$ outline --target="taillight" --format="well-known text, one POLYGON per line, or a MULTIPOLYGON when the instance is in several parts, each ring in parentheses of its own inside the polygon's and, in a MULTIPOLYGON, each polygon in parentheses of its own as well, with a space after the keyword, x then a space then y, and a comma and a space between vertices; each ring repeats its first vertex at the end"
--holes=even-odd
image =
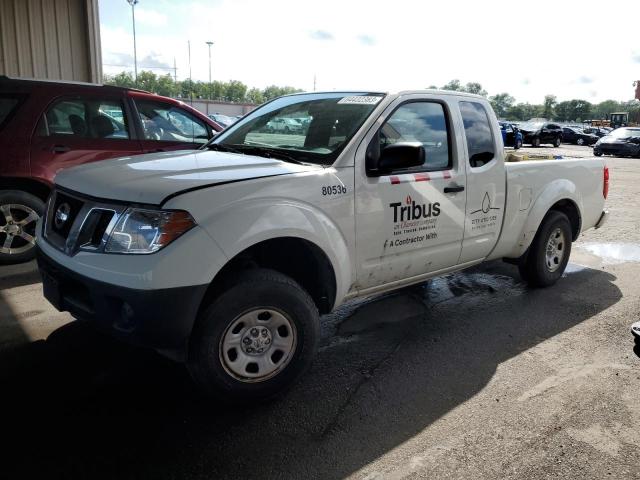
POLYGON ((608 195, 609 189, 609 170, 607 166, 604 167, 603 176, 603 197, 606 199, 608 195))

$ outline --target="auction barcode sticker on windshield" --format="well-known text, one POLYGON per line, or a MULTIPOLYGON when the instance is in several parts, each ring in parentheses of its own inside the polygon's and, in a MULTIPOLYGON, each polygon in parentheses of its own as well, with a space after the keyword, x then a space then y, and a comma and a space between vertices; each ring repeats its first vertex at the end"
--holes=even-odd
POLYGON ((383 97, 377 96, 349 96, 343 98, 336 103, 341 104, 367 104, 374 105, 378 103, 383 97))

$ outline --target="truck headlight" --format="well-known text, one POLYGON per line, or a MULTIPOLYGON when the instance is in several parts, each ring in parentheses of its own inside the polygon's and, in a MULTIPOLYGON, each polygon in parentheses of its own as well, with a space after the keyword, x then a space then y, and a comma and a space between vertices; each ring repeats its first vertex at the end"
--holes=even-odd
POLYGON ((128 208, 120 217, 110 234, 105 247, 105 252, 110 253, 139 254, 149 254, 158 251, 194 227, 196 223, 188 212, 178 211, 149 210, 134 208, 128 208))

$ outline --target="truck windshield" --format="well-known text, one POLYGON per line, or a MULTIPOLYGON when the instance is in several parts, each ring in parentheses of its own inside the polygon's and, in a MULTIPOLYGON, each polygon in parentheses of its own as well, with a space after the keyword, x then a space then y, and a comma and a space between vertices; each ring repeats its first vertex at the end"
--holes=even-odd
POLYGON ((304 94, 281 97, 260 107, 223 132, 205 147, 216 150, 225 150, 277 158, 287 161, 312 163, 328 165, 332 163, 385 95, 378 93, 362 93, 332 93, 304 94))

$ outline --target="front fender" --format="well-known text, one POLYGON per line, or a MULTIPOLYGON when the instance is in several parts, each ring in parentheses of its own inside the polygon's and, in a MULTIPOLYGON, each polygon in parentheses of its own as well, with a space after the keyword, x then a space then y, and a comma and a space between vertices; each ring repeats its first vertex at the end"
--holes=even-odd
POLYGON ((267 202, 254 199, 236 203, 211 217, 202 226, 220 247, 227 257, 231 259, 248 248, 261 242, 275 238, 292 237, 304 239, 318 246, 327 256, 332 265, 336 279, 336 304, 340 303, 348 291, 352 278, 352 266, 346 239, 339 227, 321 210, 313 205, 288 199, 271 199, 267 202))
POLYGON ((534 237, 544 218, 554 204, 563 200, 570 200, 575 204, 581 217, 583 210, 583 200, 580 192, 574 183, 566 179, 557 179, 546 185, 534 201, 520 233, 518 245, 514 257, 518 257, 526 252, 532 242, 534 237))

